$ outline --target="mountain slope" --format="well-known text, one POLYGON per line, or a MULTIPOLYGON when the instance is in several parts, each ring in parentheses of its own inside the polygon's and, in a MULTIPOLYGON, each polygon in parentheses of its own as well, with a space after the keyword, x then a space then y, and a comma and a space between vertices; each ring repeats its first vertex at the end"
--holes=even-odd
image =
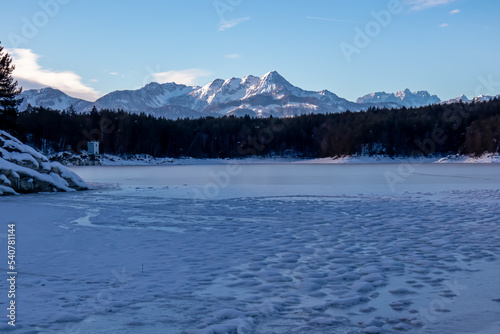
MULTIPOLYGON (((173 83, 160 84, 156 83, 151 83, 140 89, 136 90, 115 91, 102 97, 93 103, 98 109, 121 109, 132 112, 137 112, 171 105, 170 100, 179 96, 188 94, 197 88, 173 83)), ((88 108, 83 110, 88 112, 88 108)))
POLYGON ((20 96, 23 100, 18 110, 25 110, 28 106, 28 104, 39 107, 43 107, 60 110, 67 109, 71 106, 73 106, 77 112, 85 109, 92 105, 92 103, 81 99, 71 97, 59 90, 51 88, 43 88, 43 89, 23 91, 20 96))

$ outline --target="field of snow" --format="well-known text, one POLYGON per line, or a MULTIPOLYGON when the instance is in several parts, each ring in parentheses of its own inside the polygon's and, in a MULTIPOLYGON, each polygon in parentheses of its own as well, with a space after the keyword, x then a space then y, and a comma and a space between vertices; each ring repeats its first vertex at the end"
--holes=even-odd
MULTIPOLYGON (((24 195, 1 198, 0 268, 7 273, 7 223, 16 223, 17 285, 16 301, 17 313, 15 333, 362 333, 500 333, 500 286, 498 282, 500 246, 500 164, 300 164, 294 163, 240 164, 222 163, 216 165, 79 167, 72 168, 95 190, 80 192, 24 195)), ((1 332, 13 329, 7 323, 7 283, 0 286, 1 332)))

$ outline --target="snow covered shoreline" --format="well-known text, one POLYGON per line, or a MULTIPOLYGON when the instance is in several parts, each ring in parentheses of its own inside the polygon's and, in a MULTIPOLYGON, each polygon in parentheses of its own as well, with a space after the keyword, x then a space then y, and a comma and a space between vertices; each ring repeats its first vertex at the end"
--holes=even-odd
POLYGON ((23 144, 17 139, 6 132, 0 130, 0 195, 15 195, 19 193, 51 192, 58 191, 64 192, 89 189, 84 181, 77 175, 66 167, 56 162, 49 162, 48 158, 43 155, 32 148, 23 144))
MULTIPOLYGON (((99 157, 99 161, 94 164, 102 166, 137 166, 160 165, 210 165, 233 164, 264 164, 283 163, 306 164, 401 164, 408 163, 415 164, 454 163, 479 164, 500 163, 500 154, 496 154, 488 153, 478 157, 463 155, 437 156, 429 157, 392 157, 380 155, 372 156, 348 156, 312 159, 271 157, 262 158, 256 157, 249 157, 241 159, 197 159, 188 157, 182 158, 161 158, 155 157, 145 154, 140 154, 129 156, 123 156, 104 154, 99 157)), ((62 152, 50 156, 50 160, 59 162, 66 166, 72 166, 93 165, 87 155, 76 155, 66 152, 62 152)))

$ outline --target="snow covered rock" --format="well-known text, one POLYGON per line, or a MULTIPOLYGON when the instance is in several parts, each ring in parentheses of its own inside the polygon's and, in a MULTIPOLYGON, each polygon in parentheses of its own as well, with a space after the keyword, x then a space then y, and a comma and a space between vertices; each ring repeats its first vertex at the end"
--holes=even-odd
POLYGON ((51 162, 43 155, 32 148, 23 144, 17 139, 4 131, 0 130, 0 195, 5 195, 21 193, 86 190, 88 187, 84 181, 77 175, 73 172, 59 163, 55 162, 51 162))

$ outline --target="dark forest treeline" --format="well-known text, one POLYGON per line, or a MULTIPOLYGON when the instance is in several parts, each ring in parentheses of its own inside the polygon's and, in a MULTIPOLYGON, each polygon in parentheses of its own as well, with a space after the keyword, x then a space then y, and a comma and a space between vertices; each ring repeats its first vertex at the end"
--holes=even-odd
POLYGON ((499 151, 500 129, 500 100, 496 99, 488 102, 465 104, 435 105, 412 109, 371 109, 365 112, 347 112, 339 114, 314 114, 282 119, 268 118, 232 117, 170 120, 143 115, 130 114, 123 111, 95 110, 86 114, 77 114, 71 110, 62 112, 43 108, 30 107, 17 117, 16 131, 20 139, 40 149, 49 147, 57 151, 69 150, 78 153, 86 148, 87 140, 99 140, 102 153, 119 154, 132 154, 143 153, 155 156, 210 158, 242 157, 250 155, 261 156, 280 156, 325 157, 358 154, 419 155, 442 154, 479 154, 499 151))

